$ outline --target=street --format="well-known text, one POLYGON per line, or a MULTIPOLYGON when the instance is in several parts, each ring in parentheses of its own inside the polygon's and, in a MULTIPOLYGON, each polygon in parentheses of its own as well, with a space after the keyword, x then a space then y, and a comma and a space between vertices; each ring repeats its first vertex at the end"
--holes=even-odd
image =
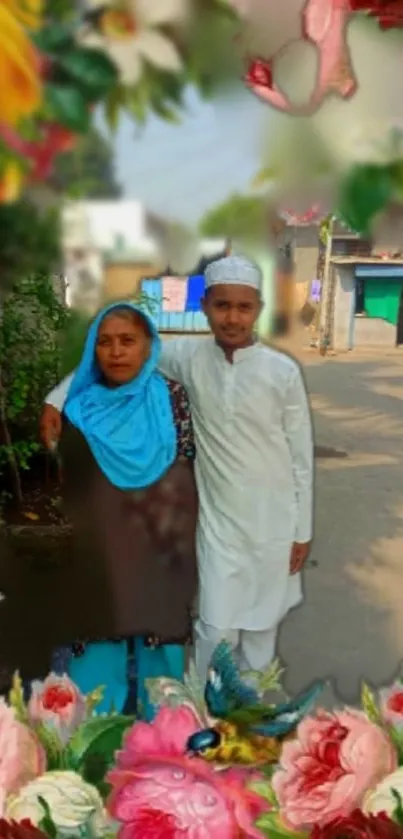
POLYGON ((358 352, 322 359, 315 351, 301 356, 312 401, 318 450, 316 493, 315 538, 310 567, 305 572, 305 603, 286 618, 281 629, 278 653, 286 669, 284 681, 287 692, 294 694, 319 677, 332 677, 333 686, 325 694, 325 704, 339 701, 357 703, 362 678, 375 686, 389 683, 399 670, 403 654, 403 352, 382 350, 371 354, 358 352))

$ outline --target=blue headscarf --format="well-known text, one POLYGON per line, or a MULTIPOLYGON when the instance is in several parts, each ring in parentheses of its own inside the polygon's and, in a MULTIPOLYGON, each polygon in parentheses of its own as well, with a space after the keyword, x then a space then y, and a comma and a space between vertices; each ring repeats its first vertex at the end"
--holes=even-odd
POLYGON ((161 342, 154 324, 139 308, 129 302, 111 304, 101 311, 90 326, 81 360, 71 384, 64 409, 67 418, 84 436, 99 467, 113 485, 122 490, 127 490, 147 487, 159 480, 175 460, 177 441, 169 390, 166 381, 157 370, 161 349, 161 342), (123 308, 129 309, 140 314, 148 324, 152 337, 151 353, 137 377, 130 382, 114 388, 103 385, 95 354, 99 327, 106 315, 123 308))

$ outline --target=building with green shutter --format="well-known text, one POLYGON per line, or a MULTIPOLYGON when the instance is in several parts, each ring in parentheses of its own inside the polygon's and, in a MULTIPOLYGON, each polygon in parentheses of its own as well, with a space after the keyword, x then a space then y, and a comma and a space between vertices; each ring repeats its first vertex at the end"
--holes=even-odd
POLYGON ((322 320, 327 336, 327 343, 336 350, 350 350, 354 348, 374 348, 378 347, 391 348, 403 345, 403 260, 387 260, 373 258, 333 257, 331 261, 326 298, 323 302, 324 310, 322 320))

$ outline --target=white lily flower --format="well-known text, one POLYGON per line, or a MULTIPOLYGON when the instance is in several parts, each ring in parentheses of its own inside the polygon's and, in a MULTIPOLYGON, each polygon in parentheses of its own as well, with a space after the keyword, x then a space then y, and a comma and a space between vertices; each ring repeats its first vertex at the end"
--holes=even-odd
POLYGON ((177 73, 182 69, 182 61, 176 46, 168 36, 160 31, 160 27, 171 26, 182 26, 187 22, 189 9, 187 0, 122 0, 118 2, 112 0, 102 3, 98 0, 87 0, 88 11, 104 8, 98 24, 98 31, 85 29, 81 35, 80 40, 83 45, 103 49, 118 67, 122 83, 126 86, 133 87, 140 81, 145 61, 163 71, 177 73))

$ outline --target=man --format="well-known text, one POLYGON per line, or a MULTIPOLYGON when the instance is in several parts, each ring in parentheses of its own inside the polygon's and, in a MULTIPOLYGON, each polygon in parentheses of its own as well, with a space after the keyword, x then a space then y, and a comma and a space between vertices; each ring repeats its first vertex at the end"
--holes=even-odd
MULTIPOLYGON (((260 270, 255 264, 241 257, 229 256, 210 264, 205 271, 206 291, 203 305, 214 339, 185 338, 165 342, 160 366, 163 373, 186 387, 190 402, 196 439, 196 475, 200 504, 198 536, 198 556, 200 583, 199 618, 196 625, 196 661, 200 676, 204 681, 212 651, 222 638, 228 639, 234 648, 241 670, 265 670, 274 657, 278 625, 287 612, 302 601, 300 573, 308 556, 312 534, 313 488, 313 439, 311 418, 304 382, 298 365, 287 356, 255 341, 255 327, 262 307, 260 270)), ((43 441, 51 448, 60 433, 60 415, 69 385, 70 376, 48 396, 41 423, 43 441)))

